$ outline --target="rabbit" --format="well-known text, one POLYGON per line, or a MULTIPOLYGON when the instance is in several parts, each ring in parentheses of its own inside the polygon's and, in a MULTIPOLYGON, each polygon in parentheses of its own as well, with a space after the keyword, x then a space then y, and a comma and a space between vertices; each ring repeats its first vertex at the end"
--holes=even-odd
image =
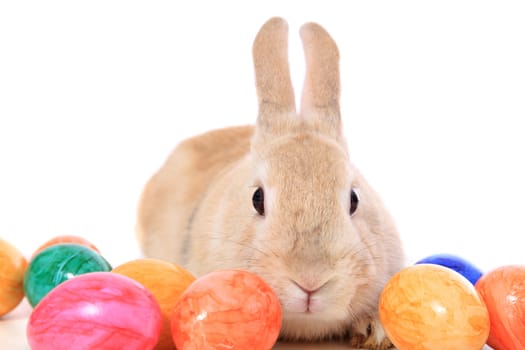
POLYGON ((295 100, 288 65, 288 24, 284 19, 277 17, 267 20, 254 39, 253 54, 258 110, 255 126, 240 126, 211 131, 181 142, 146 185, 139 202, 137 225, 138 241, 145 256, 169 260, 183 265, 197 276, 219 269, 243 269, 258 274, 274 289, 282 306, 283 314, 280 339, 309 341, 338 338, 347 339, 350 346, 384 350, 392 346, 379 322, 377 308, 381 290, 390 277, 403 267, 404 256, 402 243, 394 222, 381 200, 350 160, 342 126, 339 103, 340 94, 339 51, 334 41, 324 28, 313 22, 305 24, 299 29, 305 52, 306 70, 300 112, 296 112, 295 100))

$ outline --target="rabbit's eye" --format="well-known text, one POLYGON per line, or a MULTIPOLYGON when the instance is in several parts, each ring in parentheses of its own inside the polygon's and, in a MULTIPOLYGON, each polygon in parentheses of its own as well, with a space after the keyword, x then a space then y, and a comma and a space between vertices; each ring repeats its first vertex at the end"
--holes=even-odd
POLYGON ((350 215, 353 215, 357 209, 359 201, 359 197, 357 191, 354 189, 351 190, 350 199, 350 215))
POLYGON ((258 213, 259 215, 264 216, 264 193, 262 188, 258 187, 256 191, 254 193, 252 198, 252 202, 255 209, 258 213))

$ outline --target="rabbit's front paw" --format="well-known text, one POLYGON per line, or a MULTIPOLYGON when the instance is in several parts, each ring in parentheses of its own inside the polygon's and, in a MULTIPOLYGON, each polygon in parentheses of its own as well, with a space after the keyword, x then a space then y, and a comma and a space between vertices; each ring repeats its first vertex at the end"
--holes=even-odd
POLYGON ((377 318, 363 318, 352 325, 350 332, 350 344, 353 348, 362 349, 381 350, 394 349, 393 345, 388 338, 380 322, 377 318))

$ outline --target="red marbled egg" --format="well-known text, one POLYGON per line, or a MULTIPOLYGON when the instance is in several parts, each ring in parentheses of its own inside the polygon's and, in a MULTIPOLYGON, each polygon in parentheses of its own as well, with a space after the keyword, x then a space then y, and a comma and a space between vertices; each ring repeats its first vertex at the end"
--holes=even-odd
POLYGON ((249 350, 270 350, 275 343, 279 334, 281 325, 281 308, 278 300, 273 290, 259 277, 251 273, 239 270, 224 270, 210 273, 194 281, 183 294, 176 305, 171 324, 172 336, 178 350, 209 350, 214 349, 249 350))
POLYGON ((521 350, 525 349, 525 266, 512 265, 497 268, 485 274, 476 284, 476 288, 484 300, 488 309, 491 326, 489 336, 487 343, 496 350, 521 350))

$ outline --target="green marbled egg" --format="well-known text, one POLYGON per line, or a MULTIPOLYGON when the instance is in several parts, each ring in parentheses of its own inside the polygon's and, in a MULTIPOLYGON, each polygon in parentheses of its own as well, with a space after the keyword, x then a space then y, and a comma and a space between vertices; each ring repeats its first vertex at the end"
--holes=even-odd
POLYGON ((29 302, 34 308, 43 297, 56 286, 65 281, 78 275, 94 272, 103 271, 111 271, 112 267, 103 257, 96 252, 84 246, 76 244, 58 244, 45 249, 36 255, 31 261, 28 266, 24 276, 24 292, 29 302))

